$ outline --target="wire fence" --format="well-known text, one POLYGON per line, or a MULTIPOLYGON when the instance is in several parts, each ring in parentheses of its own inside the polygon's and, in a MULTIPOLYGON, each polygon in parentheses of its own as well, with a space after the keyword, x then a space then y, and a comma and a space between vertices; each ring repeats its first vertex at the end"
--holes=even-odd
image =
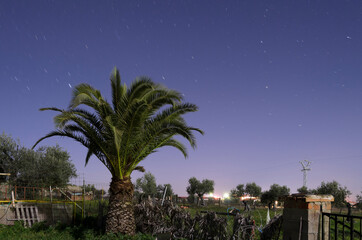
POLYGON ((29 205, 36 206, 40 213, 40 219, 42 219, 49 223, 54 223, 58 221, 63 222, 75 222, 89 216, 95 216, 101 219, 105 216, 108 207, 108 187, 106 188, 107 184, 99 183, 98 184, 85 182, 78 179, 73 180, 70 184, 64 187, 43 187, 15 186, 5 183, 0 184, 0 214, 5 216, 0 221, 6 221, 2 223, 5 224, 12 223, 6 220, 16 217, 10 214, 14 214, 14 211, 4 211, 11 205, 14 209, 18 206, 29 205), (4 213, 1 212, 3 208, 4 213))
POLYGON ((0 188, 0 200, 37 200, 50 201, 54 200, 59 201, 65 200, 64 201, 102 200, 108 198, 108 194, 105 190, 101 189, 83 189, 83 187, 77 186, 69 186, 61 188, 56 187, 52 188, 52 187, 47 188, 39 187, 28 187, 18 186, 2 185, 0 188))

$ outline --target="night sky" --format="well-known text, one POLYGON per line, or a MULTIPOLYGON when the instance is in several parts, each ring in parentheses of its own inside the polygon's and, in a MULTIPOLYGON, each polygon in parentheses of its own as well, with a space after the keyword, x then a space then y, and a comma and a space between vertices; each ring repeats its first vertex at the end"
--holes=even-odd
MULTIPOLYGON (((108 100, 111 96, 109 76, 114 66, 119 68, 123 82, 129 85, 137 76, 144 75, 184 94, 185 100, 199 106, 200 111, 186 116, 188 123, 205 131, 205 136, 197 135, 198 146, 195 151, 189 148, 189 158, 185 160, 180 152, 171 148, 165 148, 147 158, 141 164, 156 177, 158 184, 170 183, 178 195, 186 195, 187 180, 191 177, 215 180, 215 194, 220 195, 241 183, 256 182, 266 191, 272 183, 288 185, 294 193, 303 183, 300 161, 306 159, 312 161, 312 169, 308 174, 308 187, 315 188, 323 181, 337 181, 351 190, 355 196, 362 190, 362 1, 269 1, 97 1, 82 1, 0 1, 0 131, 20 140, 24 146, 30 147, 42 136, 54 129, 53 119, 55 113, 37 111, 42 107, 68 107, 73 86, 85 82, 99 89, 108 100)), ((53 145, 57 143, 69 152, 81 178, 84 176, 87 182, 107 187, 111 178, 107 170, 95 157, 84 167, 86 148, 70 139, 53 138, 42 142, 41 145, 53 145)), ((143 175, 134 172, 133 180, 143 175)))

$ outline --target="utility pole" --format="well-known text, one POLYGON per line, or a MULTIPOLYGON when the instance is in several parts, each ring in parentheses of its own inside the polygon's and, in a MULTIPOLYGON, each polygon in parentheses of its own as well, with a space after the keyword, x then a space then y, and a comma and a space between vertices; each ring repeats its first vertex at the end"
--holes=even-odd
POLYGON ((307 171, 309 171, 312 169, 308 166, 310 166, 311 162, 307 160, 303 160, 305 161, 300 161, 300 162, 302 166, 302 170, 301 170, 303 173, 303 187, 307 187, 307 171))

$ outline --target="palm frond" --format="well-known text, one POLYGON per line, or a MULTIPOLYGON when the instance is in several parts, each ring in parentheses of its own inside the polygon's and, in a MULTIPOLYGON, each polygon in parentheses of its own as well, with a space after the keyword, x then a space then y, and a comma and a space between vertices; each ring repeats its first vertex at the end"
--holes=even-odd
POLYGON ((149 155, 156 152, 160 148, 167 146, 175 147, 187 158, 187 148, 174 137, 180 136, 186 139, 192 147, 196 147, 195 131, 204 134, 202 130, 187 125, 182 115, 199 110, 196 105, 182 102, 183 98, 179 92, 169 89, 153 82, 147 77, 137 78, 127 90, 127 85, 121 85, 120 73, 115 67, 110 78, 112 91, 112 105, 108 103, 98 90, 87 84, 81 84, 75 87, 68 110, 64 110, 53 107, 39 109, 43 111, 48 110, 59 112, 54 118, 57 130, 49 133, 34 144, 33 149, 40 141, 53 136, 69 137, 80 143, 88 149, 85 161, 86 166, 93 154, 109 169, 113 177, 120 179, 127 177, 135 170, 145 170, 138 164, 149 155), (90 107, 90 110, 85 110, 82 106, 90 107))

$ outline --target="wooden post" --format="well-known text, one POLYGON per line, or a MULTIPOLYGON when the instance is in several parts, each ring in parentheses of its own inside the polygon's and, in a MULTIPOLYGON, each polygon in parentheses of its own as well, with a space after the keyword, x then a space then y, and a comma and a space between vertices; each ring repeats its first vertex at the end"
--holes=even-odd
POLYGON ((11 194, 12 192, 11 196, 12 194, 12 206, 15 207, 15 200, 14 193, 12 190, 11 194))

